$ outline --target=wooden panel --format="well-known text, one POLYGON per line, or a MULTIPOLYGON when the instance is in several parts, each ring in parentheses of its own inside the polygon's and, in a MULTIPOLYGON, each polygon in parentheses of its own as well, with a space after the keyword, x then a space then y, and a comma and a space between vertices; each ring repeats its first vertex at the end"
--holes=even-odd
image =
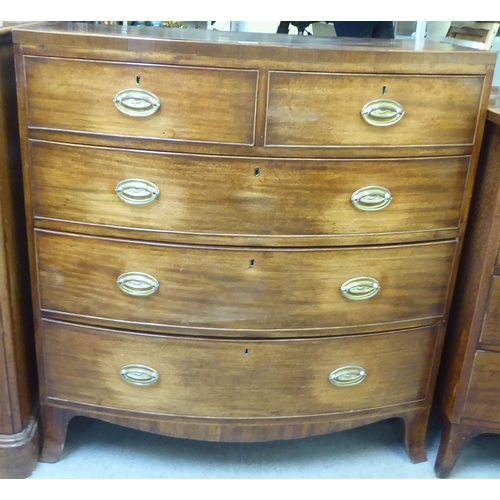
POLYGON ((101 330, 43 320, 43 332, 46 366, 46 380, 49 400, 53 398, 118 408, 175 415, 238 418, 296 416, 314 415, 379 407, 424 399, 427 391, 430 364, 436 339, 436 328, 428 328, 381 335, 371 335, 356 337, 277 341, 244 341, 184 339, 101 330), (119 374, 122 367, 130 364, 139 364, 154 368, 160 375, 155 385, 139 387, 123 381, 119 374), (339 388, 329 382, 331 371, 347 365, 361 366, 366 372, 366 378, 359 385, 339 388))
POLYGON ((483 324, 479 341, 487 344, 500 344, 500 277, 493 276, 491 282, 491 287, 483 324))
POLYGON ((31 173, 33 188, 34 213, 36 217, 92 224, 144 229, 189 235, 280 236, 334 236, 419 232, 415 239, 431 239, 429 231, 458 227, 469 162, 468 157, 409 160, 337 161, 289 160, 272 160, 174 154, 143 153, 134 151, 64 145, 31 141, 31 173), (120 200, 114 190, 121 180, 138 178, 153 182, 161 192, 155 202, 145 205, 131 205, 120 200), (373 212, 362 212, 351 204, 351 194, 365 186, 383 186, 392 193, 393 200, 385 209, 373 212))
POLYGON ((299 330, 399 322, 421 318, 439 318, 444 314, 455 247, 454 240, 432 244, 340 249, 278 249, 183 246, 145 243, 59 234, 36 230, 41 309, 148 324, 170 325, 181 328, 299 330), (116 281, 121 273, 140 272, 156 277, 160 286, 154 294, 146 297, 131 297, 118 288, 116 281), (374 297, 364 300, 350 300, 341 295, 340 288, 346 281, 358 277, 370 277, 378 280, 381 289, 374 297))
MULTIPOLYGON (((18 415, 17 394, 14 394, 14 401, 10 401, 10 393, 15 387, 9 387, 8 370, 12 363, 12 355, 10 331, 5 332, 1 312, 7 313, 9 296, 7 288, 8 278, 5 263, 6 258, 4 228, 4 218, 10 214, 5 214, 4 204, 11 197, 7 188, 6 201, 2 195, 0 199, 0 314, 0 434, 11 434, 20 430, 21 426, 18 415), (11 411, 17 415, 16 429, 13 428, 13 420, 11 411)), ((14 137, 12 142, 12 125, 15 125, 15 114, 16 107, 12 105, 12 101, 8 103, 8 97, 12 97, 13 74, 12 69, 12 49, 9 35, 5 41, 3 34, 0 38, 0 181, 7 182, 10 168, 10 161, 18 161, 19 153, 19 139, 14 137)), ((2 184, 2 193, 4 188, 2 184)))
MULTIPOLYGON (((6 359, 5 359, 3 342, 0 342, 0 400, 3 404, 0 404, 0 434, 12 434, 14 431, 12 424, 11 410, 11 406, 9 394, 9 387, 6 368, 6 359)), ((3 337, 3 330, 1 333, 3 337)))
POLYGON ((475 356, 467 397, 463 413, 463 418, 471 418, 477 420, 500 422, 500 353, 484 351, 478 351, 475 356))
POLYGON ((302 148, 285 146, 281 147, 276 147, 241 145, 234 145, 215 143, 177 142, 160 139, 125 137, 109 135, 98 135, 91 133, 79 133, 39 128, 31 128, 30 133, 30 138, 45 141, 67 143, 73 143, 78 142, 85 145, 102 146, 113 148, 127 148, 140 150, 159 151, 170 153, 185 153, 236 156, 253 156, 267 158, 291 158, 358 159, 388 158, 397 159, 424 156, 428 157, 443 156, 456 156, 471 155, 473 151, 472 145, 431 146, 417 149, 412 146, 390 148, 373 146, 357 147, 348 146, 335 148, 334 155, 331 148, 321 147, 302 148))
POLYGON ((36 466, 39 455, 39 444, 41 440, 38 430, 38 415, 34 413, 21 433, 5 435, 0 435, 0 480, 7 479, 22 479, 30 476, 36 466))
POLYGON ((500 25, 498 22, 474 22, 452 21, 445 38, 442 40, 450 43, 456 43, 463 46, 484 50, 491 50, 492 46, 500 25))
MULTIPOLYGON (((33 412, 33 407, 36 397, 36 369, 34 361, 34 346, 29 284, 29 268, 28 263, 19 135, 19 126, 17 118, 16 85, 14 69, 14 57, 11 37, 7 29, 0 36, 0 435, 16 434, 22 432, 27 426, 33 412)), ((0 437, 0 448, 3 443, 0 437)))
POLYGON ((38 411, 36 381, 36 370, 29 284, 29 269, 28 265, 21 162, 17 108, 14 57, 10 28, 5 27, 0 29, 0 479, 11 478, 23 478, 29 476, 35 467, 38 456, 38 411))
POLYGON ((29 127, 39 127, 125 136, 146 137, 184 141, 216 142, 236 144, 254 144, 254 132, 257 71, 118 63, 26 57, 25 69, 27 82, 28 122, 29 127), (118 111, 114 104, 116 94, 124 89, 143 90, 154 93, 161 102, 159 110, 152 116, 139 118, 128 116, 118 111), (136 77, 140 77, 140 85, 136 85, 136 77))
POLYGON ((377 75, 344 75, 305 73, 270 72, 266 143, 270 146, 286 145, 293 146, 361 146, 372 145, 383 146, 469 144, 474 141, 477 115, 483 86, 483 77, 432 77, 377 75), (405 114, 399 122, 393 125, 378 127, 367 124, 359 114, 366 103, 383 98, 394 100, 401 105, 405 114))
POLYGON ((433 42, 427 39, 416 45, 414 40, 333 38, 329 37, 294 37, 280 34, 231 32, 211 30, 188 30, 184 29, 152 30, 148 27, 91 25, 72 22, 56 22, 17 30, 13 33, 15 42, 22 45, 23 52, 44 56, 53 55, 88 58, 89 54, 101 60, 115 60, 160 63, 210 65, 215 63, 229 67, 254 67, 258 64, 275 69, 323 71, 354 72, 377 71, 381 73, 446 74, 484 74, 488 65, 495 65, 496 54, 485 51, 474 51, 451 45, 433 42))
POLYGON ((500 87, 492 87, 489 100, 488 113, 487 117, 490 122, 500 125, 500 87))
POLYGON ((500 126, 493 122, 487 121, 478 165, 466 234, 449 321, 446 342, 441 365, 441 403, 449 420, 455 425, 461 421, 463 408, 468 386, 470 373, 483 323, 488 300, 500 236, 500 126))

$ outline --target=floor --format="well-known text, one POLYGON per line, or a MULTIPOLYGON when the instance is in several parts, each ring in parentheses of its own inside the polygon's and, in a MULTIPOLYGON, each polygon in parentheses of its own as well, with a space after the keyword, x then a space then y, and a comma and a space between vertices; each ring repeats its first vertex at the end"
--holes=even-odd
MULTIPOLYGON (((395 418, 359 428, 328 435, 297 440, 260 443, 210 443, 159 436, 77 416, 70 422, 65 449, 57 464, 39 463, 31 477, 39 479, 244 479, 436 479, 433 469, 439 443, 441 430, 438 418, 432 414, 427 435, 428 462, 414 465, 409 461, 404 450, 402 421, 395 418)), ((450 477, 456 479, 500 479, 500 435, 483 434, 470 441, 450 477)))

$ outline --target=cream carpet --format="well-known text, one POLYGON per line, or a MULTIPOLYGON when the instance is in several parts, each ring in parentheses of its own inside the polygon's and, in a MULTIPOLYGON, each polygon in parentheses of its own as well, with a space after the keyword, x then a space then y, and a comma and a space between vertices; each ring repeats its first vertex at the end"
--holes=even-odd
MULTIPOLYGON (((39 479, 240 479, 435 479, 434 465, 440 438, 440 427, 437 418, 432 416, 427 436, 428 462, 414 465, 407 458, 403 443, 403 422, 396 419, 383 421, 364 427, 327 435, 297 440, 260 443, 213 443, 164 437, 117 426, 91 419, 76 417, 69 424, 66 445, 58 464, 39 463, 31 477, 39 479)), ((450 477, 456 479, 500 479, 500 435, 485 434, 472 439, 466 447, 450 477)))

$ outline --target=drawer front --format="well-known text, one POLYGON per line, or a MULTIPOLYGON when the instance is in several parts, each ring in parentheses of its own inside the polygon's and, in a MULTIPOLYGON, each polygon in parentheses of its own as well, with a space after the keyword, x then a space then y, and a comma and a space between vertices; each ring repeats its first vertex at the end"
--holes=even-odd
POLYGON ((185 339, 111 331, 43 320, 43 342, 47 393, 49 398, 138 411, 201 417, 239 418, 304 416, 374 408, 420 400, 426 397, 436 338, 436 328, 419 329, 387 334, 305 340, 271 341, 245 341, 185 339), (331 372, 336 385, 330 381, 331 372))
POLYGON ((188 141, 251 145, 254 141, 256 91, 258 71, 234 70, 122 63, 115 63, 31 57, 25 58, 26 66, 28 123, 29 127, 37 127, 102 134, 188 141), (121 112, 115 104, 115 97, 120 97, 121 112), (154 97, 158 99, 159 107, 148 102, 154 97), (150 109, 158 109, 153 114, 146 116, 150 109), (130 95, 118 94, 126 90, 130 91, 130 95))
POLYGON ((482 327, 480 338, 480 342, 491 344, 500 344, 500 277, 494 276, 492 279, 488 303, 482 327))
POLYGON ((477 117, 483 84, 483 77, 442 77, 378 75, 352 75, 278 72, 270 72, 267 118, 266 146, 421 146, 453 144, 472 144, 474 140, 477 117), (398 104, 404 115, 391 109, 392 103, 374 103, 368 116, 375 116, 373 125, 363 119, 361 110, 370 111, 365 105, 380 100, 389 100, 398 104), (376 105, 383 109, 377 110, 376 105))
POLYGON ((302 160, 271 160, 174 154, 146 153, 93 147, 73 146, 32 141, 31 156, 34 213, 36 217, 85 223, 198 235, 253 236, 332 236, 422 232, 421 238, 431 239, 426 231, 458 228, 469 157, 441 158, 413 160, 332 161, 302 160))
POLYGON ((424 318, 438 318, 444 314, 455 247, 455 241, 416 245, 337 249, 278 249, 183 246, 143 243, 36 231, 41 307, 45 310, 102 318, 178 327, 239 330, 268 329, 304 330, 398 322, 424 318), (121 276, 124 281, 119 288, 117 281, 121 276), (129 273, 142 273, 139 277, 129 273))
POLYGON ((464 410, 463 417, 472 419, 496 422, 500 422, 500 353, 484 351, 477 351, 475 357, 464 410))

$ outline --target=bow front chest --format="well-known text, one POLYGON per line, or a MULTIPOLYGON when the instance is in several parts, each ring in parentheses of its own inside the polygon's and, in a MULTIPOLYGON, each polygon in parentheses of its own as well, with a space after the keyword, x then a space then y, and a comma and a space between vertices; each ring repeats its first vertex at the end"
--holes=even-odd
POLYGON ((407 452, 413 462, 425 461, 424 438, 467 215, 495 57, 491 54, 431 43, 342 39, 60 23, 15 30, 21 126, 45 444, 42 459, 55 462, 62 450, 68 420, 78 414, 169 436, 216 441, 262 441, 319 435, 392 417, 405 419, 407 452))

